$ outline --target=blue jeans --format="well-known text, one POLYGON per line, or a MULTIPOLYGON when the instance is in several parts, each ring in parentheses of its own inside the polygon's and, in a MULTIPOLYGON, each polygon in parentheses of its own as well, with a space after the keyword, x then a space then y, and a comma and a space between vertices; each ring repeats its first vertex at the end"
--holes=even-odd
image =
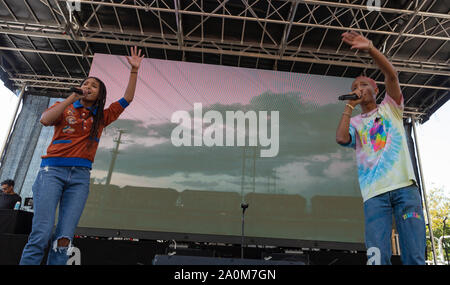
POLYGON ((392 252, 391 247, 392 217, 394 217, 397 230, 399 235, 400 253, 402 264, 407 265, 425 265, 426 233, 420 194, 417 186, 413 185, 385 193, 369 199, 364 203, 365 225, 365 241, 367 249, 374 247, 379 249, 381 265, 390 265, 392 252))
POLYGON ((32 230, 22 254, 20 265, 40 265, 45 251, 52 239, 52 245, 49 251, 47 262, 50 265, 65 265, 69 257, 66 252, 72 245, 72 241, 76 227, 83 211, 89 193, 90 173, 90 169, 85 167, 57 167, 47 166, 40 169, 32 188, 33 192, 34 212, 32 226, 32 230), (69 247, 64 247, 58 246, 57 240, 64 238, 69 239, 69 247), (53 229, 55 224, 56 210, 59 203, 59 211, 58 222, 55 231, 52 236, 53 229))

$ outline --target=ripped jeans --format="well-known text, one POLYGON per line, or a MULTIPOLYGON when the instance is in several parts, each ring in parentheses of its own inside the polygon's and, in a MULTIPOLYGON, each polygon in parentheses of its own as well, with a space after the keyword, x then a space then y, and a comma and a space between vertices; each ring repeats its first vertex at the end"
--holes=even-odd
POLYGON ((365 241, 367 249, 374 247, 378 248, 380 253, 380 261, 381 265, 390 265, 392 252, 391 245, 391 237, 393 221, 392 217, 394 217, 396 226, 399 236, 400 254, 401 260, 403 265, 425 265, 426 232, 421 197, 417 185, 412 185, 388 192, 369 199, 364 203, 365 225, 365 241))
POLYGON ((34 215, 32 225, 32 231, 24 248, 20 262, 20 265, 40 265, 46 248, 48 247, 50 239, 52 241, 47 260, 47 265, 65 265, 69 257, 67 253, 68 249, 72 246, 72 241, 74 233, 82 213, 89 193, 90 173, 90 169, 86 167, 61 167, 48 166, 41 167, 32 188, 33 192, 34 215), (58 239, 65 239, 69 240, 69 246, 58 246, 58 239), (56 210, 59 203, 59 212, 58 221, 55 231, 52 236, 53 229, 55 224, 56 210))

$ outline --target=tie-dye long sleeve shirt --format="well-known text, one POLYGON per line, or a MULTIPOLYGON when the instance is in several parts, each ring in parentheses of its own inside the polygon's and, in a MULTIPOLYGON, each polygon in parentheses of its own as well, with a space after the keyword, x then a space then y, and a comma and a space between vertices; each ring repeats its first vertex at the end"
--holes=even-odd
POLYGON ((412 165, 403 124, 403 110, 404 108, 403 97, 399 106, 387 93, 384 99, 377 107, 377 108, 366 114, 360 114, 351 118, 349 131, 351 138, 351 142, 345 146, 354 148, 356 151, 356 158, 361 192, 364 202, 371 198, 384 193, 413 184, 416 180, 412 165))

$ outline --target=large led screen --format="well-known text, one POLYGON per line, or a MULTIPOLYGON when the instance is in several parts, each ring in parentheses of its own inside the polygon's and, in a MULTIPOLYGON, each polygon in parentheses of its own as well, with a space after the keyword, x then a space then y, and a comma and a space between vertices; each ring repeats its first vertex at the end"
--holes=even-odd
MULTIPOLYGON (((134 99, 117 121, 107 127, 102 135, 92 171, 90 194, 79 227, 85 228, 193 234, 227 237, 237 237, 241 235, 242 202, 250 205, 245 213, 245 236, 258 238, 355 243, 363 243, 363 211, 353 150, 341 147, 335 143, 336 128, 345 104, 336 100, 338 96, 349 92, 352 79, 192 63, 144 58, 138 74, 138 81, 134 99)), ((129 66, 124 56, 95 54, 90 74, 101 79, 107 86, 107 105, 123 97, 129 77, 129 66)))

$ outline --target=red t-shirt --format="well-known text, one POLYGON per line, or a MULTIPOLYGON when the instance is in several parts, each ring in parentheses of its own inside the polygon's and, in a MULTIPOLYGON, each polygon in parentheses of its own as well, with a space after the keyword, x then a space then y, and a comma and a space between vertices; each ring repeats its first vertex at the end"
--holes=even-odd
MULTIPOLYGON (((84 107, 79 100, 66 108, 58 120, 54 122, 54 133, 52 141, 47 149, 47 154, 42 157, 41 167, 50 166, 82 166, 91 168, 98 146, 99 141, 103 128, 115 121, 129 104, 123 97, 110 105, 107 109, 103 110, 104 115, 103 122, 99 126, 97 138, 91 138, 90 133, 93 122, 93 117, 91 110, 95 114, 98 110, 84 107), (92 144, 88 147, 89 141, 92 144)), ((49 110, 61 102, 57 102, 47 110, 49 110)))

